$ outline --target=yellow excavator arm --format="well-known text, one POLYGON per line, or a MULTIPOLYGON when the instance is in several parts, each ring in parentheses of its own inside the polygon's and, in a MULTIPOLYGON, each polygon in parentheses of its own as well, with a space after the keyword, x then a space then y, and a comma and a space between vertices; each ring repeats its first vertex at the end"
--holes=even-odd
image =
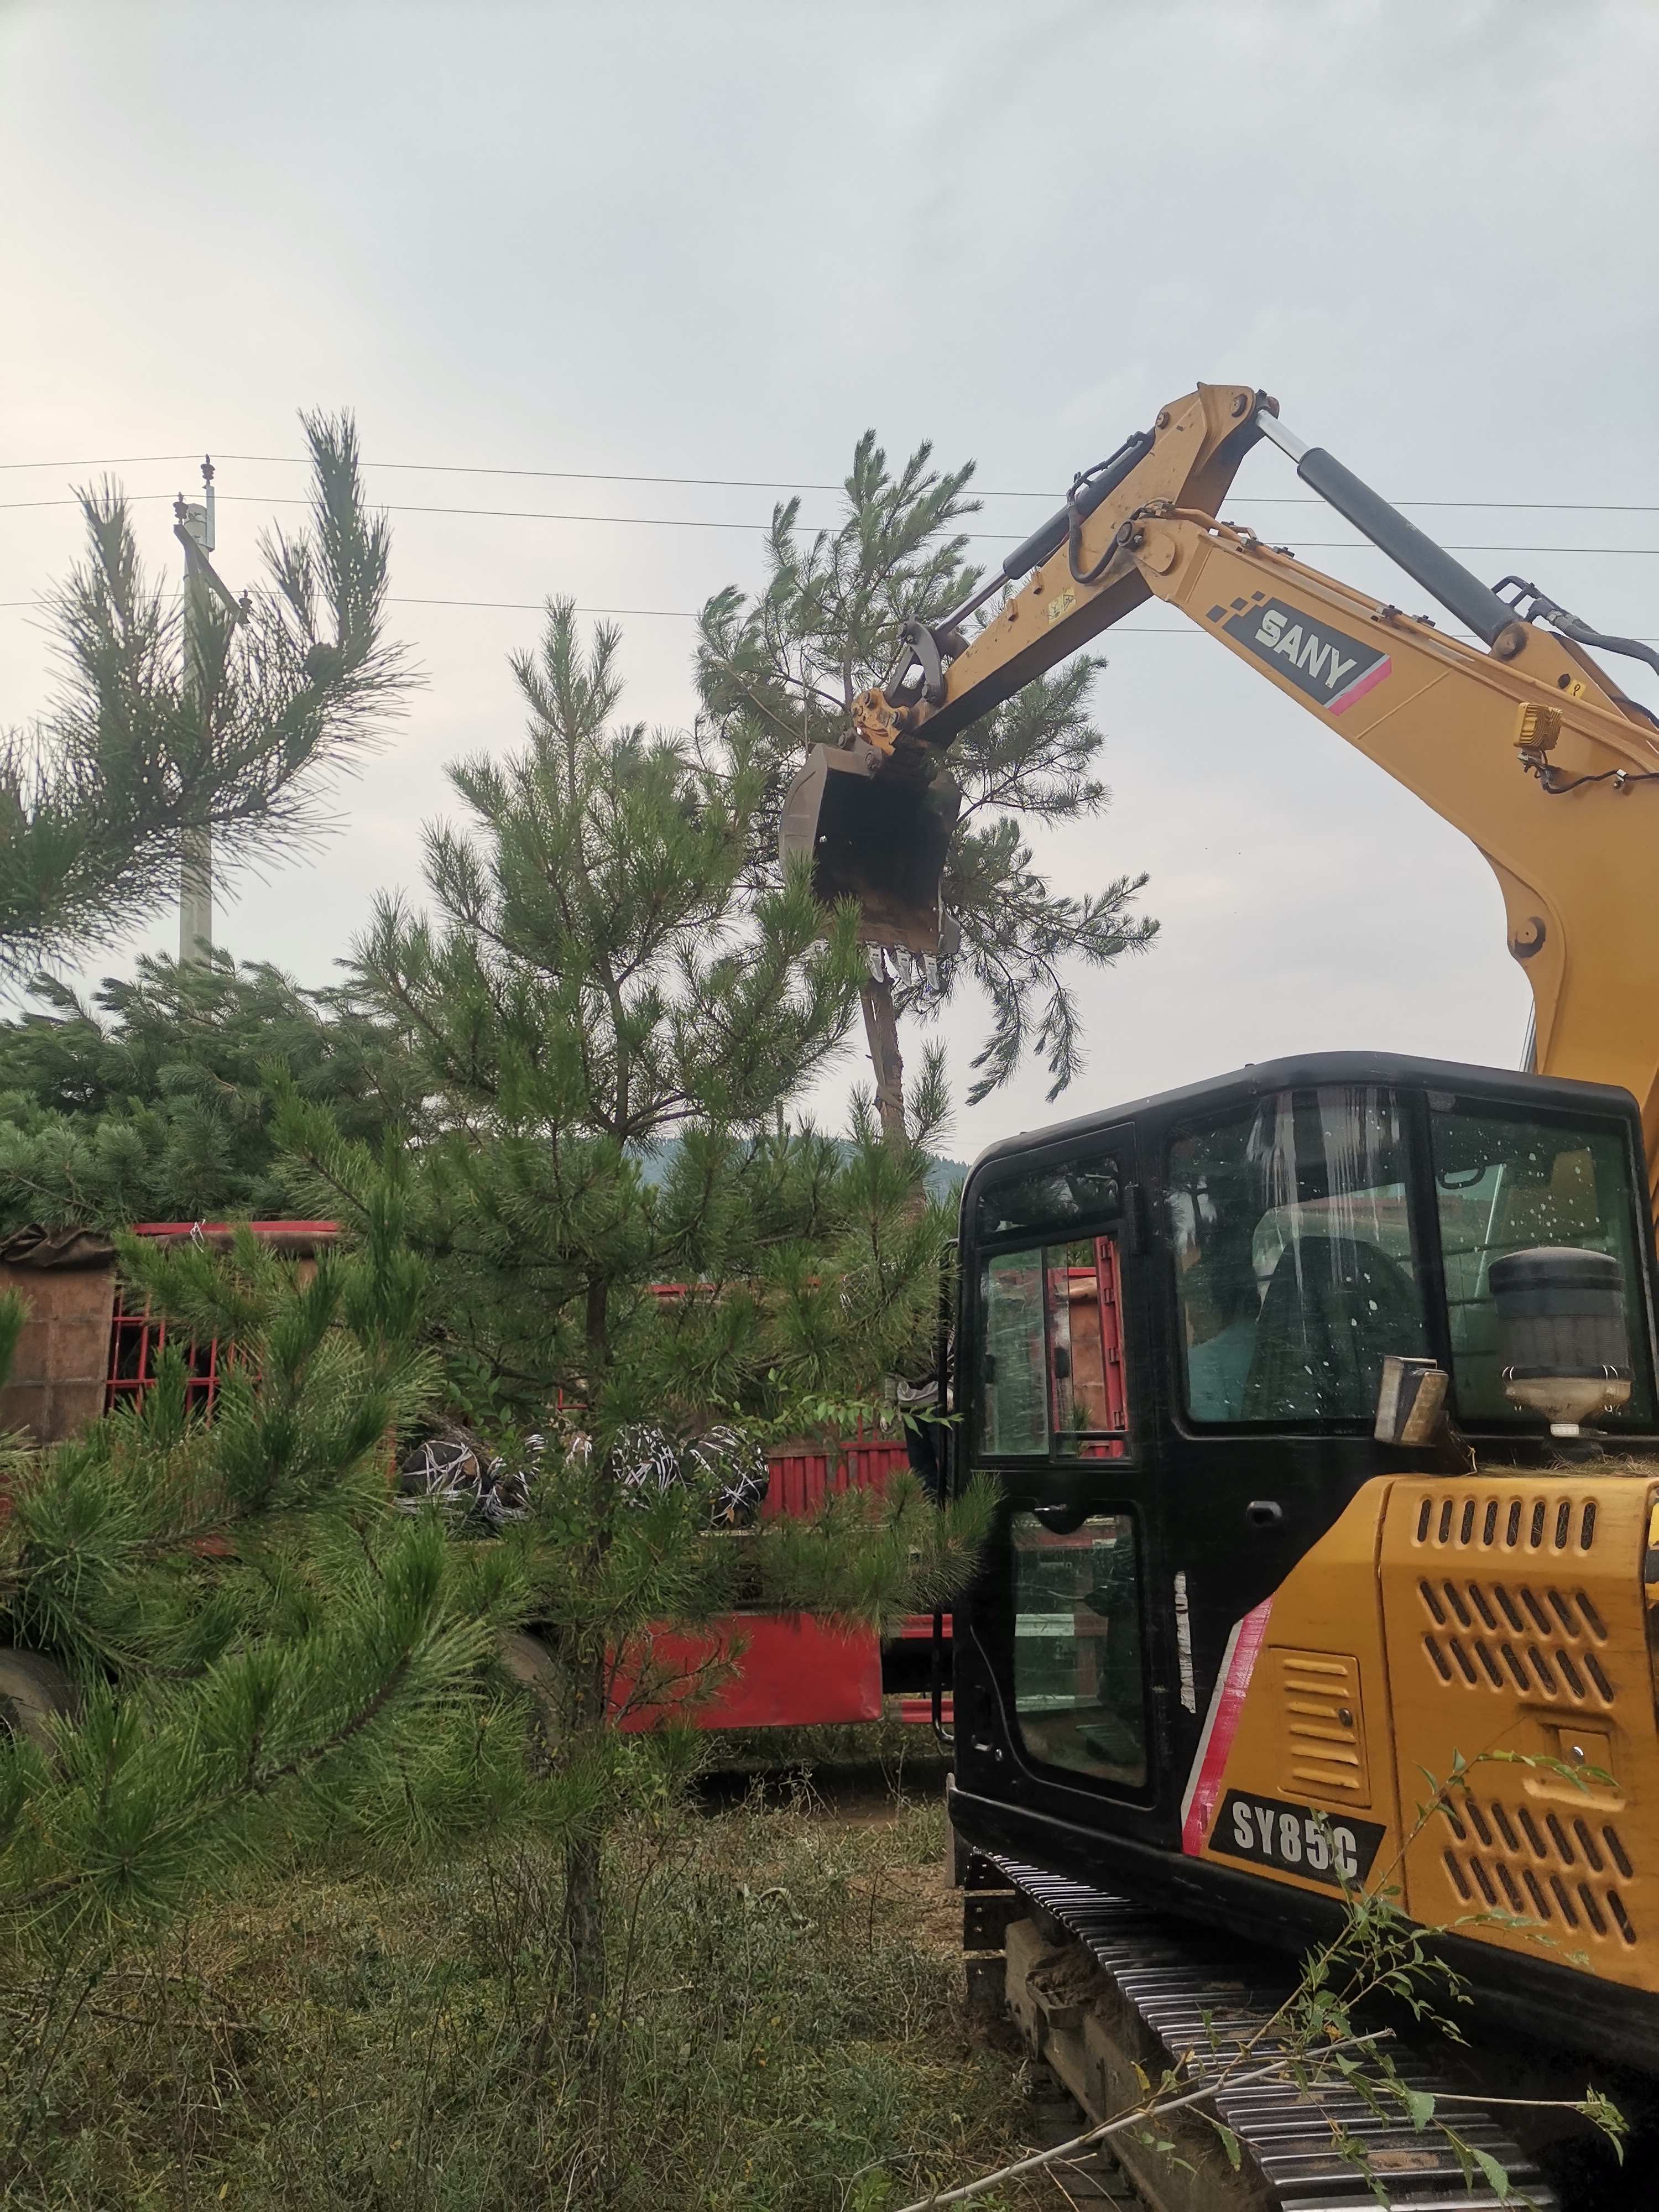
POLYGON ((1159 412, 1154 428, 1076 483, 1066 509, 1018 549, 977 596, 942 625, 907 627, 908 665, 899 680, 855 702, 854 744, 872 787, 940 788, 941 757, 957 731, 1152 597, 1170 604, 1468 836, 1492 866, 1504 896, 1510 948, 1534 988, 1539 1072, 1626 1086, 1641 1104, 1650 1163, 1659 1163, 1659 726, 1584 649, 1584 641, 1659 662, 1637 641, 1604 638, 1518 578, 1493 592, 1323 452, 1304 447, 1279 423, 1276 402, 1248 387, 1203 386, 1159 412), (1476 635, 1474 644, 1334 580, 1216 516, 1243 453, 1265 435, 1295 459, 1300 475, 1476 635), (970 639, 961 624, 1000 592, 1004 601, 970 639))

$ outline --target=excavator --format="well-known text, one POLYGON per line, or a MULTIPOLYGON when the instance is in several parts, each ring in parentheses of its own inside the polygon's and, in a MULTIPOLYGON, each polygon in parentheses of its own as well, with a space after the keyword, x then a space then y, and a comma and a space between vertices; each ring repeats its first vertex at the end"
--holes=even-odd
MULTIPOLYGON (((1386 1888, 1468 1984, 1482 2049, 1505 2051, 1504 2090, 1529 2099, 1559 2068, 1650 2085, 1659 2075, 1659 1457, 1653 1209, 1659 1158, 1659 726, 1596 655, 1659 659, 1644 641, 1603 635, 1521 577, 1488 587, 1249 387, 1200 385, 1074 483, 1063 507, 945 621, 908 623, 896 669, 855 702, 845 744, 817 750, 787 794, 781 849, 810 855, 820 896, 857 899, 869 940, 936 953, 947 925, 939 888, 957 804, 949 747, 974 720, 1152 598, 1169 604, 1474 840, 1493 869, 1536 1010, 1529 1068, 1515 1073, 1381 1054, 1308 1054, 1113 1106, 990 1148, 962 1191, 948 1483, 994 1476, 1001 1513, 980 1579, 953 1615, 954 1827, 964 1858, 969 1954, 1085 2107, 1101 2118, 1145 2075, 1272 2014, 1273 1959, 1319 1942, 1367 1887, 1386 1888), (1265 439, 1437 607, 1413 615, 1320 573, 1218 514, 1243 456, 1265 439)), ((1176 2160, 1123 2149, 1148 2203, 1213 2207, 1610 2203, 1608 2175, 1571 2185, 1571 2159, 1535 2114, 1471 2120, 1515 2193, 1468 2185, 1468 2161, 1352 2096, 1304 2087, 1222 2099, 1238 2161, 1192 2140, 1176 2160)))

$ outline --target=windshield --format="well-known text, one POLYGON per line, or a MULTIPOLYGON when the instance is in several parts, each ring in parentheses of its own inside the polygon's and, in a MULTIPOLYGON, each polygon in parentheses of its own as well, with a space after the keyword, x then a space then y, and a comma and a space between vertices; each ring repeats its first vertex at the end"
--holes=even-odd
POLYGON ((1373 1417, 1384 1357, 1424 1354, 1426 1340, 1407 1197, 1407 1143, 1401 1111, 1394 1093, 1374 1086, 1335 1086, 1273 1094, 1247 1110, 1178 1136, 1170 1148, 1167 1202, 1174 1244, 1186 1409, 1194 1421, 1279 1423, 1373 1417))
POLYGON ((1568 1247, 1609 1254, 1620 1261, 1635 1382, 1628 1408, 1597 1420, 1648 1422, 1651 1418, 1651 1382, 1643 1345, 1644 1314, 1636 1247, 1637 1218, 1626 1139, 1619 1127, 1500 1115, 1484 1108, 1464 1111, 1431 1101, 1433 1162, 1447 1290, 1455 1402, 1462 1418, 1522 1418, 1506 1396, 1498 1355, 1497 1313, 1489 1283, 1491 1263, 1510 1252, 1538 1247, 1568 1247))

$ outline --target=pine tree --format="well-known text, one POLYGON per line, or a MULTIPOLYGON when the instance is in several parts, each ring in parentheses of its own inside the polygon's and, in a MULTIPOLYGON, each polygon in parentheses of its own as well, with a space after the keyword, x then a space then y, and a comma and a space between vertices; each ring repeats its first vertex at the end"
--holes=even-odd
POLYGON ((384 635, 390 532, 363 505, 356 429, 349 416, 302 416, 313 468, 311 527, 291 540, 277 530, 262 541, 266 579, 245 599, 243 619, 213 599, 204 608, 188 670, 179 612, 143 569, 125 498, 112 483, 82 495, 88 556, 48 603, 68 675, 50 712, 33 729, 0 734, 0 972, 25 975, 37 962, 103 943, 177 896, 181 855, 192 833, 211 830, 217 862, 231 864, 256 847, 264 857, 315 837, 323 825, 315 801, 325 776, 362 755, 410 681, 400 653, 384 635))
MULTIPOLYGON (((790 1116, 793 1101, 846 1040, 864 972, 850 910, 825 920, 800 870, 751 895, 744 882, 767 780, 750 766, 712 770, 672 736, 614 725, 618 635, 601 628, 584 656, 568 604, 551 605, 541 650, 514 663, 530 715, 530 747, 505 763, 474 759, 453 773, 475 827, 428 830, 429 921, 386 900, 359 954, 362 992, 414 1042, 426 1107, 410 1232, 429 1255, 451 1365, 556 1435, 532 1486, 532 1517, 505 1540, 548 1657, 554 1768, 587 1812, 565 1842, 567 1931, 578 1990, 592 1996, 603 1977, 602 1842, 606 1826, 672 1747, 630 1748, 616 1728, 617 1698, 651 1696, 650 1626, 705 1622, 734 1601, 855 1616, 872 1625, 940 1595, 965 1571, 988 1511, 981 1496, 936 1512, 911 1481, 839 1505, 811 1529, 774 1521, 743 1534, 709 1533, 723 1492, 763 1428, 878 1401, 886 1375, 918 1359, 933 1323, 938 1256, 951 1224, 921 1190, 929 1123, 919 1113, 901 1147, 884 1143, 864 1101, 846 1148, 790 1116)), ((317 1204, 351 1218, 369 1162, 313 1115, 310 1146, 317 1204)), ((928 1118, 942 1103, 936 1069, 918 1093, 928 1118)))
MULTIPOLYGON (((991 1002, 991 1030, 974 1061, 973 1103, 1007 1081, 1029 1051, 1046 1063, 1052 1100, 1073 1080, 1084 1063, 1071 965, 1103 967, 1151 944, 1158 925, 1130 911, 1146 876, 1121 874, 1079 898, 1054 892, 1027 841, 1028 829, 1096 816, 1110 799, 1094 771, 1104 739, 1088 715, 1088 694, 1103 660, 1084 654, 1052 676, 1036 679, 957 737, 948 762, 965 799, 945 875, 944 903, 961 927, 960 948, 944 956, 932 980, 905 956, 873 952, 864 990, 867 1027, 890 1123, 902 1114, 902 1076, 884 1085, 877 1040, 898 1012, 929 1019, 965 979, 978 984, 991 1002)), ((856 447, 842 525, 801 541, 796 499, 775 507, 767 546, 769 582, 752 599, 733 586, 708 602, 701 619, 697 667, 704 740, 712 756, 739 760, 764 776, 765 792, 750 820, 748 881, 758 889, 777 881, 776 832, 785 786, 811 744, 842 742, 856 694, 891 677, 907 618, 934 624, 969 597, 980 579, 957 525, 977 507, 966 495, 973 465, 938 471, 924 443, 895 476, 870 431, 856 447)))
POLYGON ((331 1107, 343 1134, 374 1143, 410 1118, 409 1055, 401 1040, 339 990, 306 991, 268 963, 241 963, 221 954, 185 964, 144 956, 133 979, 107 978, 90 1005, 49 978, 36 982, 41 1006, 0 1025, 0 1233, 28 1222, 115 1231, 139 1220, 270 1219, 288 1211, 269 1079, 280 1067, 302 1097, 331 1107))
MULTIPOLYGON (((866 1100, 845 1141, 791 1118, 792 1101, 847 1036, 862 971, 850 912, 825 921, 800 874, 756 898, 742 881, 761 778, 710 774, 678 740, 613 726, 617 639, 604 631, 584 659, 569 607, 554 607, 540 654, 517 664, 532 719, 527 752, 456 772, 476 827, 428 833, 429 923, 387 900, 361 953, 353 1013, 398 1069, 355 1125, 329 1067, 289 1040, 263 1067, 262 1175, 301 1210, 337 1216, 344 1238, 310 1278, 244 1234, 228 1255, 119 1238, 123 1270, 173 1330, 238 1347, 210 1422, 192 1411, 176 1354, 143 1406, 14 1469, 0 1552, 0 1684, 46 1655, 78 1686, 80 1712, 0 1742, 0 1934, 52 1953, 66 1989, 89 1989, 122 1939, 246 1869, 352 1839, 409 1850, 457 1836, 540 1836, 562 1850, 570 1975, 585 2003, 605 1986, 604 1844, 611 1823, 684 1774, 684 1735, 624 1735, 621 1717, 710 1692, 739 1655, 729 1643, 689 1679, 657 1662, 653 1630, 708 1625, 738 1604, 890 1626, 895 1614, 945 1600, 969 1571, 989 1512, 981 1492, 938 1511, 911 1480, 837 1500, 819 1521, 739 1528, 738 1495, 770 1433, 875 1412, 890 1375, 924 1363, 947 1220, 921 1188, 943 1095, 932 1071, 903 1147, 883 1141, 866 1100), (396 1440, 455 1407, 487 1415, 509 1457, 512 1421, 544 1427, 521 1520, 446 1533, 428 1510, 395 1513, 386 1487, 396 1440), (502 1635, 532 1629, 535 1698, 512 1689, 492 1660, 502 1635), (394 1094, 410 1138, 385 1126, 394 1094)), ((160 969, 143 977, 113 1035, 77 1028, 65 1060, 14 1035, 37 1089, 108 1108, 124 1083, 158 1100, 207 1076, 252 1101, 260 1009, 303 1026, 311 1010, 268 975, 160 969)))
POLYGON ((424 1274, 405 1237, 396 1163, 367 1193, 356 1246, 301 1268, 241 1236, 229 1255, 123 1240, 122 1266, 161 1312, 238 1346, 209 1421, 191 1407, 182 1359, 171 1350, 143 1407, 110 1416, 76 1442, 14 1461, 0 1541, 0 1937, 21 1956, 46 1951, 65 1989, 89 1990, 125 1939, 154 1928, 247 1868, 282 1863, 356 1836, 390 1847, 483 1817, 495 1799, 490 1762, 514 1788, 510 1723, 487 1742, 467 1694, 489 1664, 498 1626, 487 1572, 432 1519, 399 1517, 387 1510, 387 1442, 431 1397, 437 1375, 418 1343, 424 1274), (57 1720, 15 1703, 31 1673, 74 1686, 57 1720))

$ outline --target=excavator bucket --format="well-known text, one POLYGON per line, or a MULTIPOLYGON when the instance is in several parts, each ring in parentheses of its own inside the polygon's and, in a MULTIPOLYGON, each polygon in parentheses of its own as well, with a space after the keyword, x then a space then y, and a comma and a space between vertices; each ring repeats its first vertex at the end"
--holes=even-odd
POLYGON ((864 942, 904 948, 921 955, 937 955, 942 938, 941 884, 945 859, 961 805, 961 791, 944 769, 896 768, 888 756, 860 740, 847 749, 817 744, 786 792, 778 840, 781 860, 810 854, 814 893, 825 904, 852 897, 861 908, 860 937, 864 942))

